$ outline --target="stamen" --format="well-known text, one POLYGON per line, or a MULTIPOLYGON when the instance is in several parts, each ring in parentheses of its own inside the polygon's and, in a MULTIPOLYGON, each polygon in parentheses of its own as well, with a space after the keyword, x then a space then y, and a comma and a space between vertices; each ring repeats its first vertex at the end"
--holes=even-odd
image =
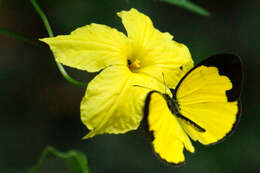
POLYGON ((133 71, 142 66, 140 66, 140 61, 137 59, 132 62, 129 60, 128 61, 128 66, 131 71, 133 71))

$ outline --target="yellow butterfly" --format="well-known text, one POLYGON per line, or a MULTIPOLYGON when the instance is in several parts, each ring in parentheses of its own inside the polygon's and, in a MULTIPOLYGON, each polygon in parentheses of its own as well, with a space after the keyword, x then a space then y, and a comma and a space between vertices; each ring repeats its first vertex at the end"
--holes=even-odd
POLYGON ((241 60, 237 56, 230 54, 220 54, 211 57, 201 62, 187 73, 179 82, 175 90, 171 89, 172 94, 172 98, 168 95, 156 91, 152 91, 147 95, 144 109, 145 119, 148 125, 148 130, 151 131, 153 136, 152 145, 155 152, 161 159, 169 163, 178 165, 184 162, 185 158, 183 153, 184 147, 190 152, 194 152, 194 148, 189 138, 205 145, 214 144, 222 140, 231 134, 239 120, 241 108, 240 99, 242 80, 243 80, 241 60))

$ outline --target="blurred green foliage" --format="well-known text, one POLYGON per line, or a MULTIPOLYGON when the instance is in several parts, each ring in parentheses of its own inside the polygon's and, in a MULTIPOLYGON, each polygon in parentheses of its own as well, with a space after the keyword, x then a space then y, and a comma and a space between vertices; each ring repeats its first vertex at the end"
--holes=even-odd
MULTIPOLYGON (((240 55, 244 62, 245 72, 245 82, 242 97, 243 112, 241 120, 235 133, 222 143, 208 147, 195 143, 196 150, 195 154, 186 153, 187 163, 181 167, 170 167, 160 162, 154 155, 148 139, 142 128, 123 135, 102 135, 86 141, 80 139, 88 132, 80 121, 79 105, 86 89, 69 84, 58 72, 51 53, 48 46, 36 47, 16 39, 0 36, 0 111, 1 115, 0 122, 0 134, 1 138, 0 151, 0 172, 9 173, 18 172, 24 173, 33 165, 46 145, 51 145, 61 150, 77 149, 87 155, 91 172, 95 173, 112 172, 150 172, 173 172, 177 173, 184 172, 216 173, 249 172, 253 173, 259 171, 260 152, 258 148, 260 144, 260 112, 259 108, 260 86, 260 75, 259 70, 260 60, 258 56, 260 48, 260 17, 259 10, 260 2, 255 0, 243 1, 244 0, 229 1, 219 0, 191 1, 211 11, 210 17, 204 17, 171 5, 157 1, 145 0, 129 0, 128 2, 120 0, 40 0, 39 4, 46 14, 55 34, 67 34, 76 28, 94 22, 108 25, 125 32, 120 20, 115 14, 119 11, 135 8, 151 17, 156 28, 163 32, 169 32, 175 36, 175 40, 188 46, 196 63, 209 56, 217 53, 230 52, 240 55)), ((11 0, 5 0, 0 11, 0 26, 17 33, 22 33, 30 38, 42 38, 48 36, 42 22, 29 1, 11 0)), ((87 82, 91 80, 95 74, 88 73, 66 68, 76 79, 87 82)), ((59 166, 58 162, 55 167, 59 166)))
POLYGON ((160 0, 166 2, 167 2, 171 4, 173 4, 186 9, 194 12, 204 16, 208 16, 211 14, 208 11, 199 6, 195 4, 189 0, 160 0))
POLYGON ((52 155, 58 158, 63 159, 66 161, 66 164, 68 168, 69 169, 74 173, 89 173, 87 160, 85 155, 83 153, 73 150, 71 150, 67 152, 61 152, 54 148, 50 146, 47 146, 43 151, 38 162, 29 170, 29 173, 37 173, 40 167, 42 167, 43 163, 47 158, 48 160, 48 155, 52 155))

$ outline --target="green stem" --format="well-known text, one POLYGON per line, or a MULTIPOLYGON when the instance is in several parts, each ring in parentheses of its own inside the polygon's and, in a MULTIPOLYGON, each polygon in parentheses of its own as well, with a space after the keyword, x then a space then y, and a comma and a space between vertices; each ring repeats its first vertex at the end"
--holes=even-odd
MULTIPOLYGON (((8 29, 1 27, 0 28, 0 34, 8 37, 24 41, 25 42, 34 46, 40 46, 40 44, 36 41, 26 37, 26 36, 23 35, 12 31, 8 29)), ((0 7, 1 7, 3 0, 0 0, 0 7)))
POLYGON ((37 0, 30 0, 31 3, 37 12, 40 16, 44 24, 49 36, 52 37, 54 36, 52 30, 50 26, 47 18, 43 11, 42 11, 36 1, 37 0))
POLYGON ((59 70, 65 79, 71 83, 79 86, 86 86, 89 84, 87 83, 86 83, 75 80, 69 76, 65 69, 63 68, 62 64, 61 64, 55 60, 56 63, 59 70))
MULTIPOLYGON (((48 33, 49 37, 53 37, 54 36, 51 28, 49 24, 48 20, 46 16, 37 3, 36 0, 30 0, 31 3, 35 9, 37 13, 38 13, 42 20, 48 33)), ((87 86, 87 83, 85 83, 75 80, 68 75, 68 74, 62 65, 58 62, 57 63, 55 56, 54 58, 56 63, 59 70, 65 79, 69 82, 76 85, 83 86, 87 86)))
POLYGON ((23 35, 9 30, 5 28, 0 27, 0 34, 8 37, 23 41, 34 46, 40 46, 39 42, 38 42, 34 40, 30 39, 23 35))

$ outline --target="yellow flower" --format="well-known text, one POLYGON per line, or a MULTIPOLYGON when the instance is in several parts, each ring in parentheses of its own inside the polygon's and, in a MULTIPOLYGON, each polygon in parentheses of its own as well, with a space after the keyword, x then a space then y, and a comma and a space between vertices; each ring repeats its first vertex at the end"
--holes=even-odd
POLYGON ((116 13, 121 18, 127 32, 127 36, 117 30, 104 25, 96 24, 91 24, 77 29, 69 35, 65 35, 49 38, 40 39, 49 45, 57 61, 65 65, 90 72, 96 72, 102 70, 89 84, 87 88, 86 93, 81 103, 81 117, 82 121, 91 131, 85 138, 92 137, 97 134, 111 133, 115 134, 124 133, 138 128, 143 115, 144 100, 149 90, 148 88, 162 92, 165 92, 165 85, 163 79, 163 73, 168 87, 174 88, 183 74, 193 66, 193 62, 189 51, 185 45, 176 42, 172 40, 173 36, 168 33, 163 33, 154 28, 150 18, 134 9, 129 10, 116 13), (138 88, 136 85, 143 86, 138 88))

